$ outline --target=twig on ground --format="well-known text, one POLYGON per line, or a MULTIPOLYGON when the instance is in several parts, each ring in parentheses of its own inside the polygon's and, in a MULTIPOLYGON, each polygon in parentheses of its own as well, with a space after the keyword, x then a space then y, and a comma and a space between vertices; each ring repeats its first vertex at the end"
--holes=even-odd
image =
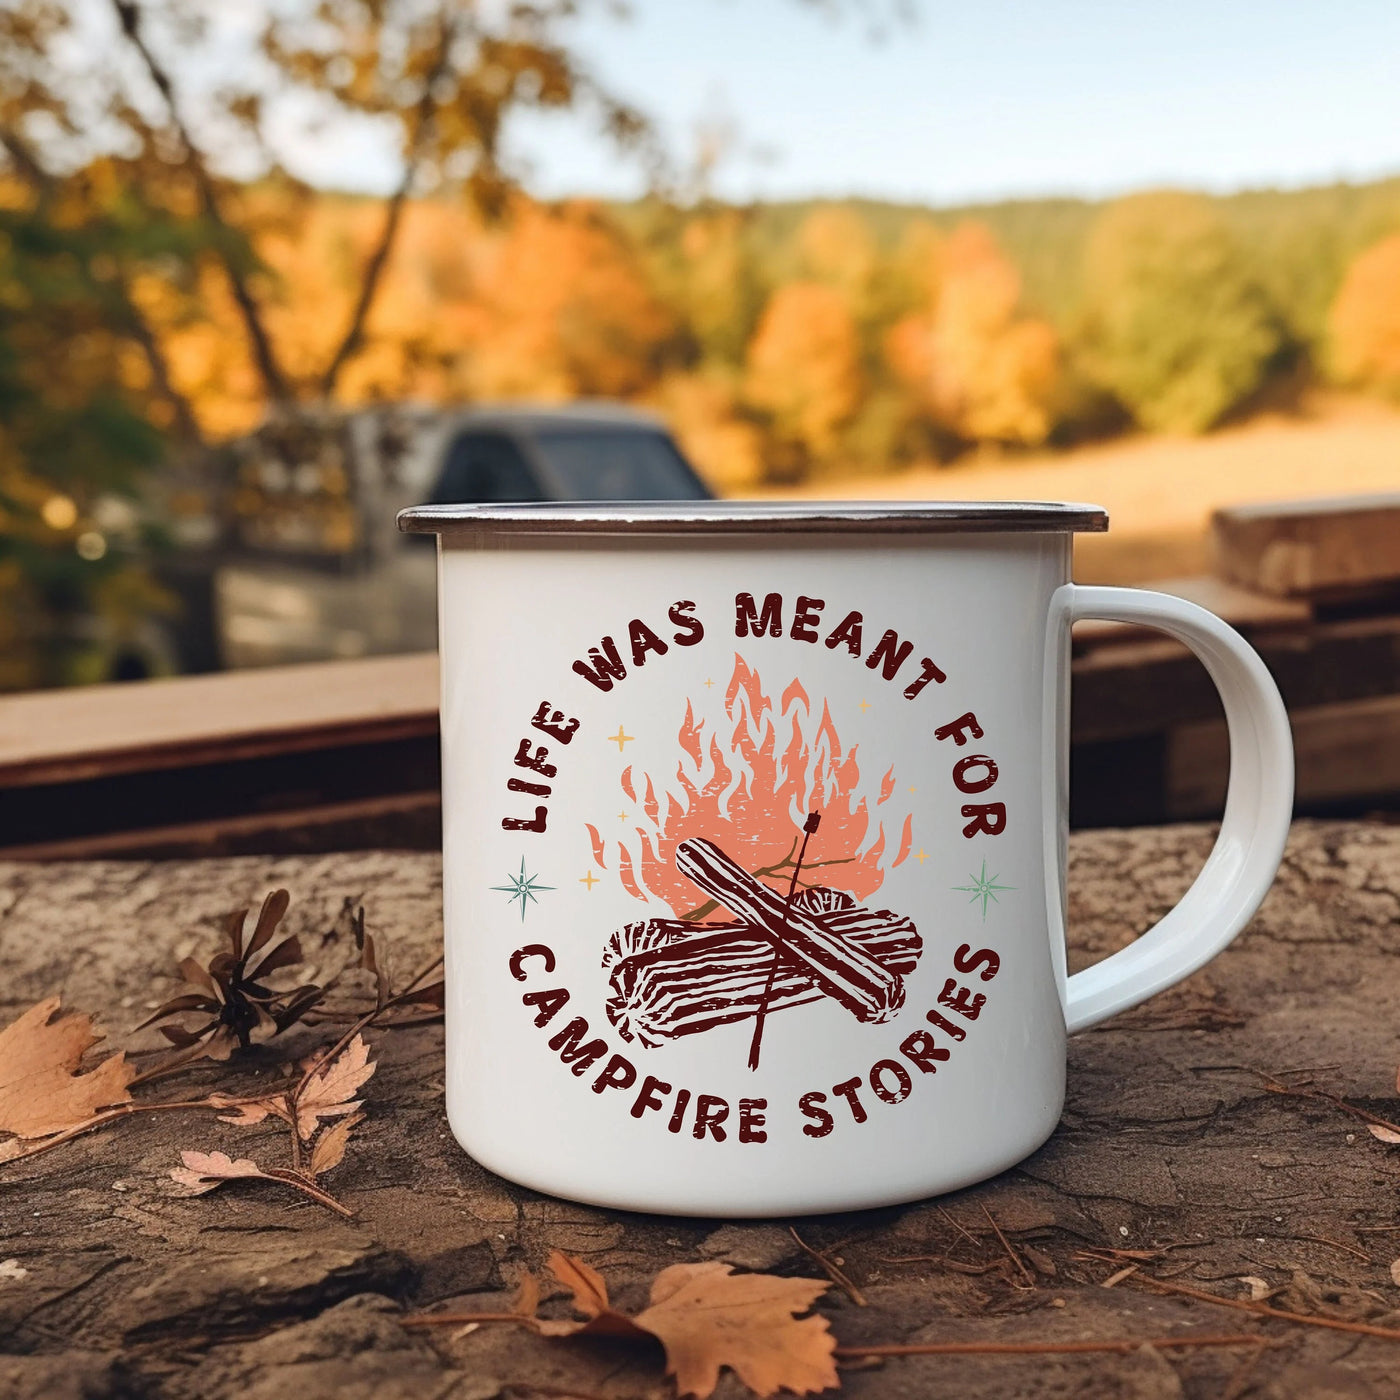
POLYGON ((1263 1303, 1228 1298, 1203 1290, 1141 1274, 1138 1280, 1144 1286, 1168 1293, 1251 1313, 1258 1316, 1393 1341, 1400 1341, 1400 1330, 1365 1323, 1298 1313, 1271 1307, 1263 1303))
POLYGON ((982 1204, 981 1208, 989 1223, 1013 1264, 1029 1288, 1035 1288, 1035 1276, 1022 1260, 996 1222, 986 1206, 982 1204))
POLYGON ((869 1304, 861 1291, 836 1263, 820 1251, 809 1245, 802 1239, 794 1227, 789 1225, 790 1233, 800 1249, 817 1263, 857 1306, 864 1307, 869 1304))
POLYGON ((1293 1237, 1297 1239, 1321 1243, 1350 1254, 1369 1264, 1374 1262, 1370 1256, 1360 1249, 1342 1242, 1318 1235, 1308 1234, 1293 1237))
POLYGON ((1160 1349, 1242 1346, 1261 1348, 1277 1345, 1253 1334, 1228 1334, 1202 1335, 1184 1334, 1178 1336, 1090 1341, 1006 1343, 982 1342, 958 1342, 835 1347, 834 1353, 836 1357, 945 1355, 968 1354, 1061 1354, 1114 1352, 1124 1354, 1149 1346, 1160 1349))
POLYGON ((1140 1264, 1134 1263, 1120 1268, 1103 1281, 1100 1286, 1106 1289, 1112 1288, 1125 1279, 1138 1272, 1140 1268, 1140 1264))

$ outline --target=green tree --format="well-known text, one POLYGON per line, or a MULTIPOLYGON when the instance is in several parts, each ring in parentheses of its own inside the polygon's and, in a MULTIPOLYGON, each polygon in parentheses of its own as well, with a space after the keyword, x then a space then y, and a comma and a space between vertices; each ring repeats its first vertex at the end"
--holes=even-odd
POLYGON ((1118 398, 1145 428, 1199 433, 1211 427, 1258 388, 1286 343, 1280 320, 1249 263, 1209 200, 1183 193, 1159 192, 1129 197, 1108 207, 1098 220, 1088 243, 1085 277, 1086 305, 1083 346, 1089 372, 1118 398))

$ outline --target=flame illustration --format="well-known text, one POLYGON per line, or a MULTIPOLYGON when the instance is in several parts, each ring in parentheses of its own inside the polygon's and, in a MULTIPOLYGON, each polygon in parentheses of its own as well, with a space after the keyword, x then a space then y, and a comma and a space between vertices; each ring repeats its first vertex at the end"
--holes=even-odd
MULTIPOLYGON (((726 740, 697 720, 690 700, 678 734, 681 756, 673 776, 658 780, 629 766, 620 777, 627 800, 640 806, 646 820, 617 845, 617 869, 625 889, 640 901, 652 897, 666 904, 677 918, 704 918, 716 909, 674 866, 675 849, 682 840, 704 838, 714 842, 759 879, 787 892, 805 814, 819 810, 822 823, 808 850, 799 884, 842 889, 862 901, 880 887, 885 876, 887 843, 884 823, 872 820, 866 795, 858 790, 861 778, 856 745, 843 749, 826 702, 818 717, 802 684, 795 678, 783 691, 776 707, 755 673, 738 654, 723 703, 731 730, 726 740)), ((912 817, 905 815, 891 869, 906 860, 912 841, 912 817)), ((597 865, 607 869, 607 843, 591 823, 588 828, 597 865)), ((892 768, 882 776, 873 805, 886 803, 896 786, 892 768)))

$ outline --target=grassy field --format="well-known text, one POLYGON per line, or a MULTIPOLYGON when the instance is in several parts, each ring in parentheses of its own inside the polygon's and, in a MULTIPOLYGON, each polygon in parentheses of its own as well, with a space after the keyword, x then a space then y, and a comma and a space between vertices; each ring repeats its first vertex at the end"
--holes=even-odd
POLYGON ((923 468, 888 477, 833 481, 791 492, 768 492, 771 497, 825 499, 1071 500, 1096 503, 1108 509, 1112 529, 1106 537, 1081 537, 1076 550, 1076 574, 1081 581, 1139 582, 1207 571, 1207 532, 1211 511, 1221 506, 1243 502, 1400 491, 1400 412, 1369 402, 1321 402, 1299 416, 1269 416, 1201 438, 1137 437, 1063 454, 982 460, 943 469, 923 468))

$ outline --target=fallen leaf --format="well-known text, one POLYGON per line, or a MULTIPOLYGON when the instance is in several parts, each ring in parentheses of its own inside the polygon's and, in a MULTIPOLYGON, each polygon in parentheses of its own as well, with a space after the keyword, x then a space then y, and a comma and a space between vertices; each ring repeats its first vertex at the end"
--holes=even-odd
MULTIPOLYGON (((833 1354, 835 1343, 825 1317, 801 1317, 830 1286, 829 1281, 734 1273, 731 1266, 717 1261, 676 1265, 662 1271, 653 1282, 648 1309, 631 1318, 612 1309, 603 1277, 581 1260, 557 1251, 547 1260, 551 1274, 573 1294, 577 1308, 587 1316, 587 1322, 535 1320, 536 1331, 552 1336, 584 1335, 626 1337, 647 1334, 661 1342, 667 1357, 667 1374, 675 1377, 678 1395, 711 1396, 723 1368, 728 1367, 759 1397, 769 1397, 784 1389, 802 1395, 839 1385, 833 1354)), ((522 1285, 522 1302, 531 1296, 522 1285)))
POLYGON ((1400 1258, 1397 1258, 1390 1266, 1389 1272, 1392 1280, 1397 1286, 1400 1286, 1400 1258))
POLYGON ((363 1119, 363 1115, 357 1112, 339 1120, 320 1134, 315 1143, 309 1162, 309 1171, 312 1178, 317 1177, 335 1168, 343 1160, 351 1133, 363 1119))
POLYGON ((22 1266, 16 1258, 8 1258, 0 1261, 0 1280, 17 1282, 22 1280, 28 1276, 29 1271, 22 1266))
POLYGON ((1391 1129, 1371 1122, 1367 1127, 1372 1135, 1379 1140, 1388 1144, 1400 1144, 1400 1134, 1391 1129))
POLYGON ((61 1005, 57 995, 34 1005, 0 1034, 0 1129, 27 1139, 46 1136, 86 1121, 100 1109, 130 1102, 129 1084, 136 1072, 121 1052, 111 1056, 88 1073, 78 1073, 82 1056, 100 1038, 93 1033, 91 1017, 76 1013, 50 1020, 61 1005))
POLYGON ((1257 1302, 1269 1299, 1275 1292, 1267 1281, 1258 1276, 1241 1276, 1240 1281, 1249 1287, 1250 1300, 1257 1302))
POLYGON ((296 1127, 303 1140, 309 1140, 314 1134, 321 1119, 351 1114, 360 1107, 361 1101, 352 1096, 375 1073, 376 1065, 369 1057, 369 1046, 358 1033, 336 1059, 311 1076, 295 1097, 296 1127))
POLYGON ((839 1385, 833 1354, 835 1341, 823 1316, 799 1317, 829 1288, 829 1282, 758 1274, 733 1274, 731 1265, 712 1261, 668 1267, 652 1283, 651 1306, 633 1320, 660 1340, 667 1354, 667 1373, 675 1377, 678 1394, 708 1397, 717 1385, 721 1367, 730 1367, 755 1394, 765 1398, 784 1388, 801 1396, 839 1385))
POLYGON ((207 1101, 212 1107, 233 1109, 234 1113, 218 1115, 220 1121, 240 1126, 255 1126, 265 1121, 270 1113, 290 1122, 285 1094, 275 1094, 252 1100, 211 1092, 207 1101))
POLYGON ((251 1159, 231 1159, 222 1152, 205 1153, 194 1151, 182 1151, 181 1155, 184 1166, 170 1170, 170 1178, 188 1188, 191 1195, 203 1194, 214 1189, 227 1180, 242 1178, 264 1178, 268 1175, 251 1159))

